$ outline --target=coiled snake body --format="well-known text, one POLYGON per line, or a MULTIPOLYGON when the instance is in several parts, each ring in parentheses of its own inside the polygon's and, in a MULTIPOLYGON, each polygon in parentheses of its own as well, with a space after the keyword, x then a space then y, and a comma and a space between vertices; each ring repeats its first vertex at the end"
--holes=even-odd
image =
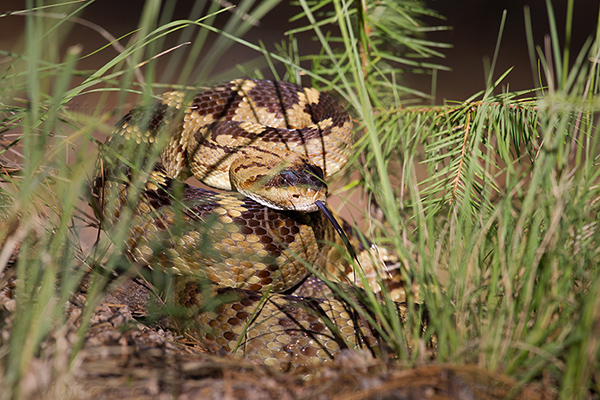
POLYGON ((137 263, 171 270, 180 275, 175 292, 177 302, 191 308, 195 325, 190 331, 210 350, 221 353, 234 352, 286 370, 302 370, 331 359, 343 348, 359 346, 373 349, 377 341, 373 328, 343 301, 320 295, 321 284, 309 277, 311 267, 331 277, 346 274, 349 264, 338 250, 340 240, 329 222, 315 206, 316 201, 324 202, 327 192, 324 180, 345 165, 350 153, 352 123, 347 113, 327 95, 289 83, 254 80, 236 80, 198 93, 188 99, 186 92, 169 92, 151 109, 134 109, 122 120, 102 151, 93 190, 96 207, 110 231, 119 231, 119 221, 131 214, 132 221, 125 223, 127 254, 137 263), (181 182, 190 175, 215 188, 240 192, 219 193, 193 187, 181 182))

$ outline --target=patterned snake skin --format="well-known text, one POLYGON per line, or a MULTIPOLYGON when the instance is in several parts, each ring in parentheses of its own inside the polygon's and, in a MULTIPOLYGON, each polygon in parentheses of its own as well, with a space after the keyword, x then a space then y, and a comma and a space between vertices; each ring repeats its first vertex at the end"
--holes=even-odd
POLYGON ((358 313, 322 283, 310 276, 313 268, 331 278, 347 281, 351 268, 347 258, 339 252, 341 241, 331 224, 313 204, 318 200, 324 202, 328 190, 323 180, 343 167, 350 155, 352 122, 346 112, 327 95, 289 83, 253 80, 237 80, 193 94, 182 92, 169 92, 152 108, 135 109, 125 116, 101 152, 93 189, 95 207, 108 233, 116 238, 124 231, 127 255, 136 263, 173 272, 176 276, 175 301, 189 309, 188 333, 200 340, 207 349, 220 354, 233 353, 285 370, 307 371, 334 358, 342 349, 363 347, 378 353, 380 345, 375 331, 364 319, 364 313, 358 313), (219 193, 190 186, 181 182, 192 175, 207 185, 236 192, 219 193))

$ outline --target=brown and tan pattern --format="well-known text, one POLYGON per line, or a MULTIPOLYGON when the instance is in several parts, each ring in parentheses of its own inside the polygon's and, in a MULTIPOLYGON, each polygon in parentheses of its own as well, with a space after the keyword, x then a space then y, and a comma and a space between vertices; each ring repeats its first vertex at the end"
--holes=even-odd
POLYGON ((344 348, 364 347, 376 352, 377 338, 372 328, 343 301, 334 298, 302 297, 289 294, 300 285, 304 293, 322 293, 308 288, 311 267, 331 277, 343 278, 349 271, 349 265, 337 250, 341 243, 333 228, 314 205, 317 200, 325 201, 327 189, 324 179, 339 170, 348 160, 351 144, 351 121, 347 113, 328 96, 290 83, 248 80, 238 80, 191 95, 183 92, 169 92, 149 111, 142 109, 133 110, 125 117, 103 151, 94 188, 96 206, 111 233, 126 231, 126 251, 134 262, 152 267, 160 267, 177 275, 176 301, 187 307, 194 322, 191 332, 209 349, 218 353, 236 353, 285 370, 305 370, 332 359, 344 348), (211 186, 240 193, 220 193, 192 187, 180 181, 191 175, 211 186), (132 209, 131 220, 121 225, 132 209))

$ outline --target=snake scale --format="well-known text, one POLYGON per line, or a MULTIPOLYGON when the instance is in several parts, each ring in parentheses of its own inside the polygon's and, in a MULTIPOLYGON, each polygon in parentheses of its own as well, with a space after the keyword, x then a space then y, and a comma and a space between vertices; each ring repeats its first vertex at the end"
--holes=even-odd
POLYGON ((193 323, 186 330, 211 351, 222 354, 232 352, 284 370, 304 371, 333 359, 342 349, 361 347, 377 352, 380 344, 375 330, 360 313, 338 298, 321 282, 310 276, 311 267, 330 277, 344 278, 352 271, 348 259, 339 251, 341 242, 332 225, 315 204, 326 202, 327 188, 325 180, 340 169, 349 158, 352 144, 352 122, 349 116, 329 95, 290 83, 248 79, 234 81, 197 92, 175 91, 166 93, 154 106, 134 109, 122 119, 102 150, 92 190, 96 209, 110 235, 124 231, 126 253, 135 263, 171 271, 176 275, 175 302, 187 307, 193 323), (192 175, 205 184, 228 192, 217 192, 194 187, 182 182, 192 175))

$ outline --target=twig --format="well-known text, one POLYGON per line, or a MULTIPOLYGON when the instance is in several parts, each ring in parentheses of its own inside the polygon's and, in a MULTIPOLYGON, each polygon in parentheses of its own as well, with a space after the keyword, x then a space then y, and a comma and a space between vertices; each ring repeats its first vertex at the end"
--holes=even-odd
POLYGON ((456 193, 457 191, 464 162, 466 151, 466 147, 467 139, 469 135, 470 131, 470 124, 472 109, 467 112, 467 120, 465 124, 464 137, 458 169, 456 173, 456 177, 454 179, 453 189, 452 192, 452 196, 449 202, 450 206, 456 197, 456 193))

